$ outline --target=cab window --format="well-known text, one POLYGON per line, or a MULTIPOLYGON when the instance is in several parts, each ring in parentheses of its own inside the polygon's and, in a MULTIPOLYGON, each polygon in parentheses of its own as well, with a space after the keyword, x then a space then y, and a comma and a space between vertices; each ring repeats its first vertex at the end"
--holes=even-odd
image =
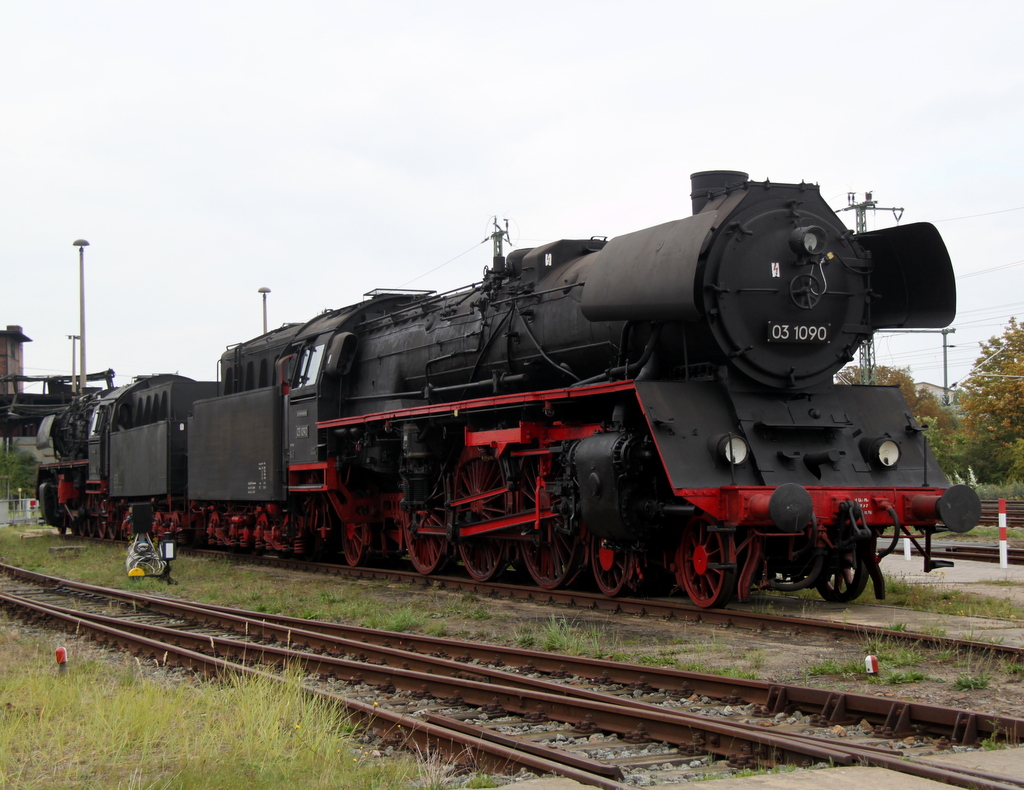
POLYGON ((303 351, 299 361, 298 369, 298 373, 295 384, 296 389, 314 385, 317 379, 323 358, 324 344, 320 343, 314 346, 308 347, 303 351))

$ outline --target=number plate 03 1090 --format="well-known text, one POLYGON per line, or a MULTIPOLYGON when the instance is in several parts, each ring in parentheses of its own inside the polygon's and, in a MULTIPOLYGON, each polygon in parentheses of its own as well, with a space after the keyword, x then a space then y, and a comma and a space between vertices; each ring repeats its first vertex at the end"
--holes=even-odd
POLYGON ((768 343, 800 343, 821 344, 830 342, 831 330, 831 324, 782 323, 769 320, 768 324, 767 339, 768 343))

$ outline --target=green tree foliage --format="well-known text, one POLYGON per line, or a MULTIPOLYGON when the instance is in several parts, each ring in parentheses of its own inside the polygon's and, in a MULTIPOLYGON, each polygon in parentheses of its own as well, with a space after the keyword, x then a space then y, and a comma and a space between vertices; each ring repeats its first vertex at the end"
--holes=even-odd
POLYGON ((29 455, 15 450, 0 449, 0 499, 7 496, 9 479, 9 489, 11 498, 17 497, 17 490, 21 488, 23 496, 30 498, 35 496, 37 462, 29 455))
POLYGON ((973 469, 980 483, 1002 483, 1014 480, 1024 480, 1024 327, 1012 317, 1002 336, 990 338, 982 347, 973 371, 962 385, 959 400, 964 426, 962 453, 964 462, 973 469))

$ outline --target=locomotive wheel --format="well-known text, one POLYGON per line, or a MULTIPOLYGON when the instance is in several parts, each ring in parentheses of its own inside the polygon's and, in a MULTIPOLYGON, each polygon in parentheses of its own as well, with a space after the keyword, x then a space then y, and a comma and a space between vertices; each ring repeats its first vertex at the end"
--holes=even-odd
MULTIPOLYGON (((523 542, 520 547, 520 555, 533 581, 542 588, 552 590, 564 587, 577 576, 582 566, 582 552, 580 543, 576 535, 568 534, 561 529, 564 523, 560 516, 542 519, 540 527, 535 534, 536 541, 523 542)), ((519 511, 535 511, 539 491, 544 490, 538 484, 538 464, 535 458, 524 458, 520 487, 521 492, 519 511)), ((542 501, 542 506, 549 504, 542 501)))
POLYGON ((95 525, 95 535, 102 539, 115 538, 112 530, 108 528, 107 511, 106 500, 101 500, 98 505, 96 513, 90 520, 93 520, 95 525))
POLYGON ((485 537, 471 540, 459 545, 459 554, 466 570, 473 579, 480 582, 486 582, 494 580, 500 576, 507 566, 508 562, 503 544, 495 539, 485 537))
POLYGON ((221 526, 220 514, 216 511, 212 511, 208 514, 207 521, 207 527, 206 532, 208 545, 225 545, 221 539, 219 534, 221 526))
POLYGON ((733 596, 736 579, 736 569, 716 567, 727 563, 729 558, 728 543, 731 533, 709 532, 709 521, 699 517, 690 520, 684 529, 682 539, 675 556, 676 579, 693 603, 704 608, 724 607, 733 596))
MULTIPOLYGON (((498 463, 484 458, 472 458, 459 466, 455 474, 454 501, 471 500, 458 506, 455 515, 459 525, 470 525, 506 515, 506 498, 507 488, 498 463)), ((459 554, 467 571, 474 580, 484 582, 493 580, 504 571, 508 563, 504 545, 495 538, 483 536, 475 538, 471 537, 459 545, 459 554)))
MULTIPOLYGON (((321 561, 330 554, 330 544, 335 533, 331 528, 332 522, 332 514, 327 500, 313 496, 307 501, 303 509, 304 517, 301 522, 302 552, 303 559, 310 562, 317 562, 321 561), (324 538, 321 533, 324 526, 329 526, 328 538, 324 538)), ((364 556, 358 561, 360 565, 365 559, 366 551, 364 547, 362 552, 364 556)), ((348 546, 344 530, 343 530, 343 545, 348 546)), ((346 551, 346 561, 348 556, 346 551)))
POLYGON ((354 567, 364 564, 369 556, 373 533, 371 523, 344 523, 342 530, 342 537, 343 551, 347 565, 354 567))
POLYGON ((439 572, 447 563, 450 556, 450 546, 444 534, 438 534, 423 530, 444 529, 445 523, 445 512, 442 507, 428 510, 420 511, 420 525, 416 533, 412 533, 412 518, 410 514, 403 514, 403 530, 407 553, 415 570, 421 574, 427 575, 439 572))
POLYGON ((539 543, 526 543, 521 546, 521 557, 533 581, 542 588, 552 590, 563 587, 575 578, 580 568, 580 546, 575 536, 562 533, 557 529, 560 519, 544 519, 539 532, 539 543))
POLYGON ((44 482, 39 487, 39 499, 42 509, 45 523, 58 529, 59 534, 65 535, 67 530, 67 526, 59 507, 57 499, 57 486, 51 482, 44 482))
POLYGON ((71 521, 72 527, 72 533, 76 535, 82 535, 88 537, 96 537, 93 530, 93 524, 84 514, 81 507, 73 513, 71 521))
POLYGON ((617 551, 613 549, 604 547, 602 539, 594 536, 591 544, 590 563, 593 574, 598 587, 602 593, 610 597, 618 596, 624 589, 633 585, 636 576, 637 564, 635 553, 627 551, 617 551))
POLYGON ((816 584, 816 589, 824 600, 831 602, 844 603, 854 600, 860 596, 866 587, 869 576, 864 560, 854 551, 845 552, 842 558, 843 567, 837 570, 822 576, 816 584))
POLYGON ((254 534, 255 542, 253 552, 255 556, 262 556, 266 550, 266 538, 270 530, 269 520, 266 512, 261 512, 256 518, 254 530, 254 534))

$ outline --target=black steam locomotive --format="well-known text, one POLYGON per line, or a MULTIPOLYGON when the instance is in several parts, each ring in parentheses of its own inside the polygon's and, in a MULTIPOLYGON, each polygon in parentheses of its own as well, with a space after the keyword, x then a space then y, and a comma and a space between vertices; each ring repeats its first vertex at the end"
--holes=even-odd
POLYGON ((126 536, 129 503, 153 503, 157 530, 203 545, 321 557, 337 553, 350 566, 405 555, 420 573, 433 574, 456 562, 477 580, 492 580, 513 566, 549 590, 590 578, 609 596, 642 587, 682 590, 701 607, 721 606, 754 590, 816 588, 826 600, 851 600, 872 580, 876 597, 885 597, 876 541, 891 529, 891 549, 901 535, 913 537, 931 570, 930 539, 937 528, 967 532, 981 515, 974 491, 947 483, 924 434, 896 387, 836 386, 832 377, 879 327, 946 327, 956 314, 952 263, 934 226, 918 224, 856 235, 845 227, 811 184, 752 183, 743 172, 713 171, 692 176, 693 216, 618 237, 560 241, 502 256, 498 231, 493 264, 478 284, 452 292, 374 291, 363 301, 230 347, 222 357, 217 384, 161 375, 83 399, 40 431, 61 459, 40 471, 40 496, 51 522, 75 533, 126 536))

